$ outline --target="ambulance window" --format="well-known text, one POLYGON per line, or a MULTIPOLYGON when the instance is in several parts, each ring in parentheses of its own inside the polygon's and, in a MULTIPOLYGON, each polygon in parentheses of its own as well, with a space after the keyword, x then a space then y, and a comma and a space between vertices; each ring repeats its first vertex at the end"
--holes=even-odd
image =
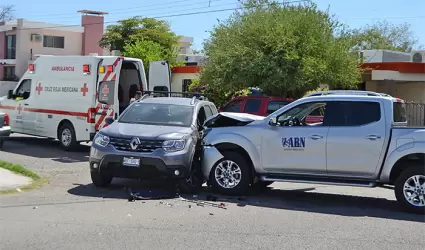
POLYGON ((26 79, 22 81, 19 87, 16 92, 16 97, 19 97, 25 99, 29 98, 31 90, 31 81, 30 79, 26 79))
POLYGON ((112 105, 114 104, 115 93, 114 91, 115 81, 104 81, 99 84, 98 95, 98 101, 105 104, 112 105))

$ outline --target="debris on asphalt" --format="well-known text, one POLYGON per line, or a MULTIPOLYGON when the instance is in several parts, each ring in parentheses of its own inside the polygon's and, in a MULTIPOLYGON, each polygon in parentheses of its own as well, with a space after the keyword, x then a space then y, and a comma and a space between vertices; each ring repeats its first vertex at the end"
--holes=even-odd
POLYGON ((132 192, 131 188, 127 188, 127 191, 129 195, 128 201, 131 202, 135 200, 151 200, 166 199, 170 199, 179 197, 178 193, 168 191, 158 190, 141 190, 137 192, 132 192))
POLYGON ((133 215, 129 214, 126 216, 130 217, 133 215))
POLYGON ((213 213, 209 213, 209 215, 215 215, 213 213))
POLYGON ((189 208, 191 208, 191 205, 188 205, 189 208))
POLYGON ((213 202, 217 201, 217 197, 211 195, 207 195, 206 199, 208 200, 206 201, 215 201, 213 202))
POLYGON ((222 207, 225 207, 225 203, 220 203, 221 208, 222 207))
POLYGON ((33 209, 37 209, 39 207, 35 206, 34 205, 33 209))
POLYGON ((16 188, 17 193, 18 192, 22 192, 23 191, 19 188, 16 188))

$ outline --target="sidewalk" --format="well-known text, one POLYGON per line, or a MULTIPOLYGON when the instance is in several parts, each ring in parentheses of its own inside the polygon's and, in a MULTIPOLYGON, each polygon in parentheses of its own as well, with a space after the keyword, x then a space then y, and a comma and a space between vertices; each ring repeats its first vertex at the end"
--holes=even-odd
POLYGON ((3 190, 7 190, 14 189, 27 185, 31 184, 32 181, 31 178, 19 175, 16 174, 6 169, 0 167, 0 191, 3 190))

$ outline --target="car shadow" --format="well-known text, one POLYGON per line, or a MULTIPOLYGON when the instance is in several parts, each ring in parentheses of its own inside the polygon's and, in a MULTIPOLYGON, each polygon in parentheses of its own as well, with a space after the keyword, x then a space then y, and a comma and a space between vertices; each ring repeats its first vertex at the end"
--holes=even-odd
MULTIPOLYGON (((353 217, 370 217, 397 220, 419 222, 425 222, 424 215, 411 214, 401 211, 396 201, 393 201, 382 198, 362 197, 347 195, 319 193, 315 192, 315 188, 307 188, 291 190, 283 190, 270 188, 258 189, 250 189, 246 195, 242 197, 238 197, 219 195, 212 193, 210 189, 205 187, 202 192, 196 195, 180 195, 187 202, 193 204, 219 206, 222 202, 227 208, 231 204, 241 207, 251 206, 269 208, 297 211, 353 217)), ((108 188, 95 188, 92 184, 86 185, 78 185, 67 192, 72 195, 106 198, 129 199, 128 187, 134 192, 152 190, 154 195, 158 192, 169 191, 171 200, 173 197, 173 187, 165 187, 159 183, 148 183, 135 180, 134 182, 124 179, 116 181, 108 188)))
POLYGON ((67 152, 63 150, 60 146, 58 141, 52 139, 35 137, 25 136, 11 136, 5 140, 5 142, 2 151, 5 152, 22 155, 38 158, 49 158, 55 161, 63 163, 67 163, 84 162, 88 161, 88 157, 90 149, 90 147, 86 145, 80 145, 72 152, 67 152))

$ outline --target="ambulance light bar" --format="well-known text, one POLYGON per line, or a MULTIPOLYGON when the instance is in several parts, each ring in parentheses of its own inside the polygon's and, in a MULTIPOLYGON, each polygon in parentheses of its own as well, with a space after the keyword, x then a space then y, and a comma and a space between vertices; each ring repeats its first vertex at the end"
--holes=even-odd
POLYGON ((83 67, 83 74, 87 75, 90 74, 90 65, 86 64, 84 64, 83 67))
MULTIPOLYGON (((110 73, 114 71, 114 66, 112 65, 107 65, 106 68, 107 72, 110 73)), ((99 73, 104 74, 102 73, 106 73, 105 70, 105 66, 100 66, 99 69, 99 73)))
POLYGON ((34 73, 35 69, 35 65, 33 64, 29 64, 29 73, 34 73))

